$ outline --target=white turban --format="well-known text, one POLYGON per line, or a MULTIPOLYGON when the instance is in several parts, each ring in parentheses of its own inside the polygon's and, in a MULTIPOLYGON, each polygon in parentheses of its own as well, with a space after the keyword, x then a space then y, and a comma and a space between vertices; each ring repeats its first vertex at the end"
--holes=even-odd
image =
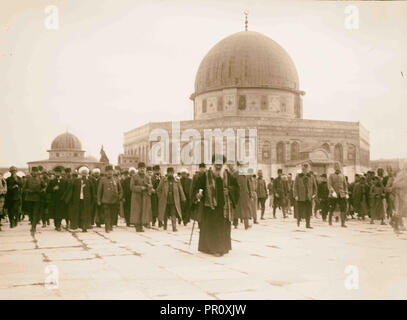
POLYGON ((89 169, 86 167, 82 167, 80 168, 79 169, 79 173, 82 174, 89 174, 89 169))
POLYGON ((180 173, 188 173, 188 170, 186 168, 182 168, 180 171, 180 173))
POLYGON ((131 167, 128 169, 129 173, 131 172, 135 172, 136 174, 137 170, 133 167, 131 167))
POLYGON ((94 168, 92 171, 93 174, 99 173, 100 175, 100 171, 101 172, 99 168, 94 168))

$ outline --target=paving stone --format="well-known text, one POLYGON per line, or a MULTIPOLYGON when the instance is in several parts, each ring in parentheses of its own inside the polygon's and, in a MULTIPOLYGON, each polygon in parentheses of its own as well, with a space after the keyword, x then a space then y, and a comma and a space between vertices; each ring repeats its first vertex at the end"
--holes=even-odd
MULTIPOLYGON (((192 225, 178 227, 178 232, 148 229, 143 233, 136 233, 134 228, 125 227, 122 219, 112 233, 105 233, 103 228, 93 228, 86 233, 62 231, 57 233, 52 226, 42 229, 33 238, 28 231, 30 227, 26 221, 16 228, 10 229, 5 225, 0 233, 0 299, 246 299, 407 299, 407 240, 407 235, 396 236, 389 226, 371 225, 367 222, 348 220, 348 229, 342 229, 338 223, 331 226, 319 219, 312 219, 313 230, 307 230, 303 224, 298 228, 292 216, 283 220, 278 211, 278 218, 262 220, 247 231, 240 227, 232 230, 232 251, 220 258, 198 252, 199 228, 195 229, 191 245, 188 245, 192 225), (356 267, 359 279, 358 288, 349 290, 345 284, 349 276, 345 269, 350 266, 356 267), (58 287, 52 289, 44 285, 49 274, 44 271, 51 266, 57 267, 58 287)), ((265 216, 271 215, 268 208, 265 216)))

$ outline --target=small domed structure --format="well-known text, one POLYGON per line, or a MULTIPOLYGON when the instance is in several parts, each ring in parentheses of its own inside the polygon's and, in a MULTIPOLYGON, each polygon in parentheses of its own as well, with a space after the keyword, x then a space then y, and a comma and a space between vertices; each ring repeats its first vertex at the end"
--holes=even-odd
POLYGON ((85 157, 85 152, 82 148, 81 141, 74 135, 68 132, 59 135, 52 141, 50 150, 46 150, 49 154, 49 159, 45 160, 28 162, 29 168, 40 165, 49 171, 53 170, 57 167, 69 168, 74 170, 80 167, 85 166, 92 169, 101 165, 101 163, 95 157, 91 156, 85 157))
POLYGON ((80 140, 74 135, 68 132, 67 132, 57 136, 52 142, 51 145, 51 150, 73 150, 80 151, 82 150, 82 146, 80 140))
POLYGON ((89 155, 85 157, 86 162, 87 161, 94 162, 98 162, 97 158, 91 155, 89 155))

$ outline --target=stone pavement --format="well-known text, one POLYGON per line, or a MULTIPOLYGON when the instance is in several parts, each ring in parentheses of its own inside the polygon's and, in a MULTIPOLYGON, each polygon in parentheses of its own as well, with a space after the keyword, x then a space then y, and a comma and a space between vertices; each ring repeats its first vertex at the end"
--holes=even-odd
POLYGON ((306 230, 304 224, 298 229, 293 217, 272 219, 267 211, 267 218, 247 231, 241 226, 232 230, 232 252, 222 257, 215 257, 197 252, 199 231, 196 227, 191 247, 187 246, 192 224, 186 227, 180 226, 177 233, 153 229, 140 233, 121 224, 107 235, 102 228, 95 228, 86 233, 65 231, 57 233, 51 225, 42 229, 32 238, 27 221, 11 230, 6 223, 0 233, 0 299, 407 299, 407 233, 397 236, 389 226, 371 225, 367 222, 349 220, 347 229, 341 228, 339 222, 330 227, 319 219, 312 219, 313 230, 306 230), (51 288, 46 277, 58 278, 58 288, 51 288), (355 276, 359 276, 358 289, 347 289, 345 283, 357 284, 355 276), (346 266, 355 266, 351 274, 345 272, 346 266))

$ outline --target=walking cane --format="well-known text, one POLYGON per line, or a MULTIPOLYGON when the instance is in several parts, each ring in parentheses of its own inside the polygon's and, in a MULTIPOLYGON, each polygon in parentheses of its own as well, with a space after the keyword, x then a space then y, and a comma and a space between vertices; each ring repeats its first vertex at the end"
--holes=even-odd
MULTIPOLYGON (((194 221, 192 227, 190 238, 189 242, 189 246, 191 245, 193 233, 196 220, 194 218, 194 221)), ((198 191, 199 195, 203 196, 202 195, 203 191, 202 189, 199 189, 199 193, 198 191)), ((197 203, 201 202, 200 201, 200 198, 198 198, 197 203)), ((196 209, 199 210, 199 208, 196 209)))
POLYGON ((192 227, 191 234, 190 233, 189 247, 191 245, 193 233, 196 220, 194 220, 192 227))

